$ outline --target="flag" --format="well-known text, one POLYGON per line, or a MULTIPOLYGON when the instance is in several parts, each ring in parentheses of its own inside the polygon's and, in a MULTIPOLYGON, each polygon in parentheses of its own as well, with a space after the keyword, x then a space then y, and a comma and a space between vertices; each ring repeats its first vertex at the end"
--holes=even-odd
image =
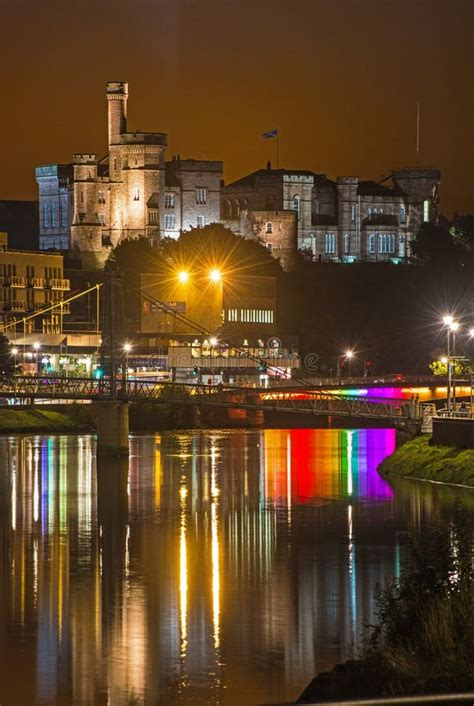
POLYGON ((264 138, 271 138, 278 137, 278 129, 274 129, 263 133, 262 136, 264 138))

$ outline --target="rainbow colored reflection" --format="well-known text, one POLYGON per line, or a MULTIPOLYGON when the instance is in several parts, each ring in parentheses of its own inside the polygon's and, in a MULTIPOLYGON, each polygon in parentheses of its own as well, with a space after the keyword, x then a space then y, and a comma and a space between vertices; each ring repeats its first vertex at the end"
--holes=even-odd
POLYGON ((306 502, 319 498, 367 498, 381 500, 391 498, 393 494, 391 487, 377 472, 378 465, 396 449, 395 429, 335 430, 309 429, 264 430, 262 442, 265 498, 278 504, 292 502, 306 502))

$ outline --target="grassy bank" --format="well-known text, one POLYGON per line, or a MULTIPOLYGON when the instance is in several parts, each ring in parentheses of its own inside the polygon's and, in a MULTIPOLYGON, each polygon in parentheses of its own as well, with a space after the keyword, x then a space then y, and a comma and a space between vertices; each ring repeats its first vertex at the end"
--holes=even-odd
POLYGON ((89 427, 70 416, 58 411, 42 410, 33 408, 31 409, 4 409, 0 410, 0 433, 54 432, 70 432, 81 431, 89 427))
POLYGON ((397 476, 409 478, 418 478, 448 483, 465 485, 474 487, 474 450, 464 450, 449 446, 430 446, 428 437, 424 435, 416 438, 400 447, 393 455, 385 459, 379 467, 380 474, 387 476, 397 476))

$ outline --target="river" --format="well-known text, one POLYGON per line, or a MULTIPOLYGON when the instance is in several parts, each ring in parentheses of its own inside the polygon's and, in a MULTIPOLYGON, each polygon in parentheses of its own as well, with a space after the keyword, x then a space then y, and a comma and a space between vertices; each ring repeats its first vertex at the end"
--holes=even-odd
MULTIPOLYGON (((352 643, 358 645, 364 625, 374 621, 376 585, 400 573, 406 560, 408 531, 426 531, 434 521, 452 510, 455 492, 437 485, 411 481, 387 482, 376 473, 377 464, 395 449, 395 431, 388 429, 346 430, 296 429, 252 431, 189 431, 132 437, 129 461, 96 461, 94 436, 13 436, 0 438, 0 704, 4 706, 44 704, 142 705, 219 704, 234 706, 292 701, 315 674, 349 657, 352 643)), ((472 511, 474 494, 465 495, 472 511)))

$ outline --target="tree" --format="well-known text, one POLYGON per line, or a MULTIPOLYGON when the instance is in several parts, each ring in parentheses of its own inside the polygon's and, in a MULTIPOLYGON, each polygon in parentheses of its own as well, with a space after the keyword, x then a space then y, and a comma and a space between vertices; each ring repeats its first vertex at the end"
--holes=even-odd
POLYGON ((448 223, 436 225, 429 223, 422 224, 412 244, 412 251, 415 263, 429 265, 444 269, 451 266, 458 267, 474 267, 474 250, 470 238, 455 227, 449 227, 448 223))
POLYGON ((15 363, 14 358, 11 351, 10 341, 4 334, 0 334, 0 376, 3 378, 8 378, 14 375, 15 371, 15 363))

